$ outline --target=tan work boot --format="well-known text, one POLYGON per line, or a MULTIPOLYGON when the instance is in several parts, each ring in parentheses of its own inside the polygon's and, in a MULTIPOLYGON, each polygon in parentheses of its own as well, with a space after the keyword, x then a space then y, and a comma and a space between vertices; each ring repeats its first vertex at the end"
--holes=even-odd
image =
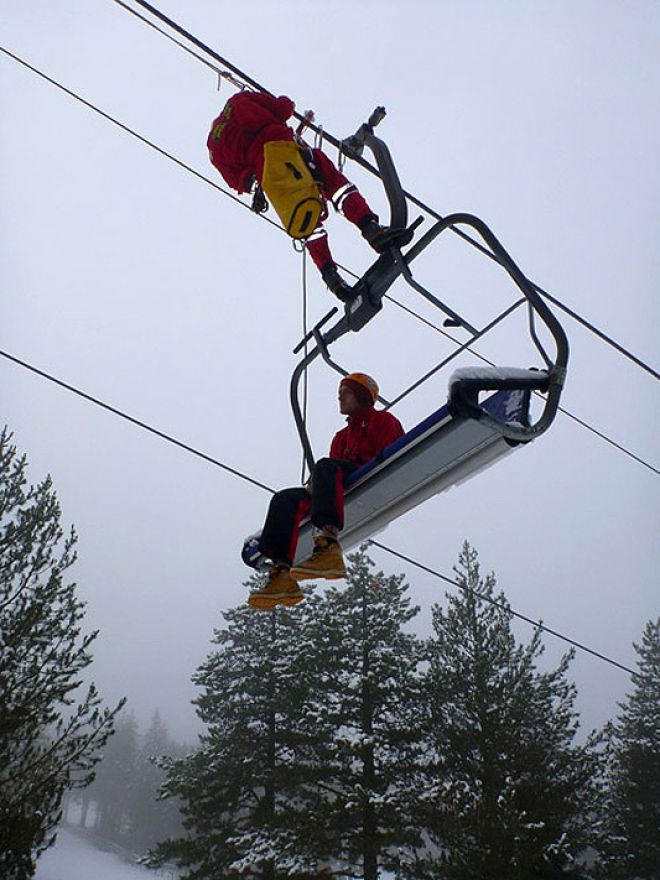
POLYGON ((294 566, 290 572, 291 577, 299 581, 312 578, 337 579, 346 577, 346 570, 340 544, 334 539, 322 535, 314 537, 314 549, 312 555, 306 560, 294 566))
POLYGON ((272 610, 278 605, 292 606, 302 601, 304 596, 297 582, 292 577, 288 568, 280 565, 273 565, 270 569, 267 583, 263 589, 251 592, 247 602, 249 606, 258 610, 272 610))

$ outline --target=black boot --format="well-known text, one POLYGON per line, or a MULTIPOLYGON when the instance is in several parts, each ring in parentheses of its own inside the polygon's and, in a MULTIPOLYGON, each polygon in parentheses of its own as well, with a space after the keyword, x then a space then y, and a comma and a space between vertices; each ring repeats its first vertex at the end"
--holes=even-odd
POLYGON ((354 299, 355 293, 351 287, 341 277, 334 263, 326 263, 321 270, 322 277, 331 292, 343 302, 349 302, 354 299))
POLYGON ((391 244, 400 247, 410 242, 413 236, 413 231, 405 229, 388 227, 380 225, 374 218, 367 218, 360 226, 362 235, 369 244, 377 253, 381 253, 387 249, 391 244))

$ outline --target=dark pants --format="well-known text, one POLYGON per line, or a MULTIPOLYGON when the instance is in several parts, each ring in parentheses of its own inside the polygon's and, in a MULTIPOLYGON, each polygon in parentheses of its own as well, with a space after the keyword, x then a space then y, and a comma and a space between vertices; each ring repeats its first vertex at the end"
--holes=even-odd
POLYGON ((344 522, 343 488, 345 476, 357 469, 358 465, 351 462, 324 458, 317 461, 313 469, 311 494, 301 486, 277 491, 271 500, 260 540, 261 552, 273 561, 293 564, 297 546, 300 522, 308 513, 313 524, 320 528, 330 526, 342 530, 344 522))

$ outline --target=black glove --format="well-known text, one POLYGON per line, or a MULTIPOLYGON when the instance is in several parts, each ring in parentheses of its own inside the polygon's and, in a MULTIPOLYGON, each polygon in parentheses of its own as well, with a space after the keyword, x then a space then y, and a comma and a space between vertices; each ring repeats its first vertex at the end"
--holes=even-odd
POLYGON ((268 209, 269 205, 261 186, 257 183, 253 196, 251 206, 251 210, 259 214, 265 213, 268 209))

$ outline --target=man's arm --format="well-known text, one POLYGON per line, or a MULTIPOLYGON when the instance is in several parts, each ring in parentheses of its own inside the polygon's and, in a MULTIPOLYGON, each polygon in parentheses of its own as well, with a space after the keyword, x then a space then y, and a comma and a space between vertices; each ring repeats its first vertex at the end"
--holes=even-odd
POLYGON ((377 433, 377 443, 378 447, 377 452, 379 452, 387 446, 402 436, 405 432, 399 420, 388 412, 381 412, 381 417, 379 420, 379 429, 377 433))
POLYGON ((335 434, 330 445, 329 456, 331 459, 340 460, 344 458, 343 452, 344 450, 343 438, 342 436, 345 429, 342 429, 335 434))

